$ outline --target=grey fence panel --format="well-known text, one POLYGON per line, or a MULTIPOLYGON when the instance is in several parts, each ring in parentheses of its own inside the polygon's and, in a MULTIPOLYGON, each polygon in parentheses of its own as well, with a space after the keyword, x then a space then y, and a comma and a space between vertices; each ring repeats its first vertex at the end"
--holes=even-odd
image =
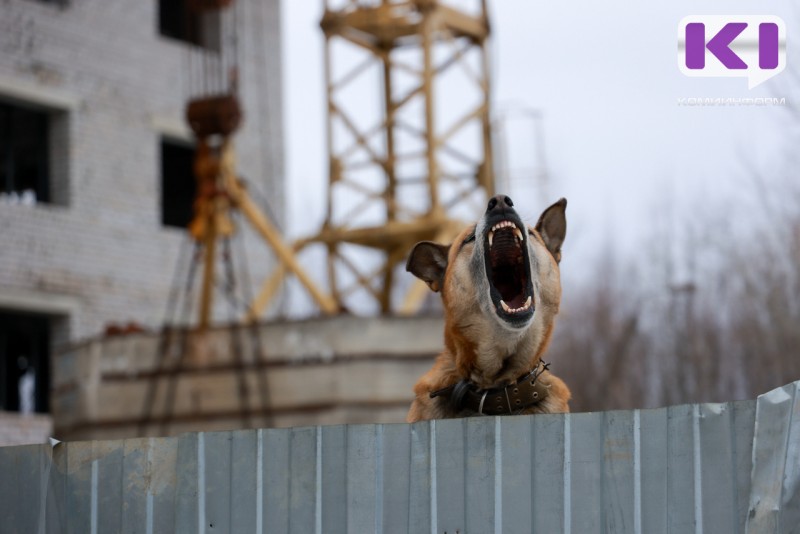
POLYGON ((264 486, 262 492, 263 499, 262 504, 264 515, 264 532, 274 533, 282 533, 289 532, 290 491, 291 479, 289 468, 290 463, 291 431, 270 429, 258 431, 262 437, 261 446, 264 469, 263 480, 264 486))
POLYGON ((356 425, 347 427, 346 463, 347 467, 346 488, 347 532, 354 534, 366 532, 382 532, 382 516, 383 495, 382 474, 382 453, 379 426, 373 425, 356 425))
POLYGON ((667 532, 696 533, 697 508, 701 501, 696 500, 696 462, 699 458, 699 454, 695 457, 695 440, 696 430, 694 426, 693 406, 687 405, 667 408, 667 440, 666 463, 667 495, 666 505, 667 517, 667 532))
POLYGON ((734 471, 736 464, 736 453, 732 438, 732 411, 727 404, 707 404, 700 406, 697 415, 699 419, 699 445, 701 453, 701 479, 700 483, 703 503, 702 510, 702 525, 704 530, 724 532, 737 532, 739 528, 736 510, 737 502, 736 475, 734 471))
POLYGON ((496 456, 499 445, 496 439, 499 429, 500 420, 489 418, 470 418, 464 419, 465 441, 465 476, 464 499, 466 526, 462 532, 490 532, 494 531, 496 507, 500 504, 498 490, 502 483, 500 476, 496 478, 496 456))
POLYGON ((458 531, 464 533, 466 528, 466 505, 465 501, 466 489, 466 419, 436 420, 431 426, 431 436, 435 449, 432 453, 431 467, 433 482, 432 486, 435 490, 432 506, 433 523, 437 528, 432 532, 446 532, 450 534, 458 531))
POLYGON ((533 427, 531 418, 509 418, 501 424, 498 418, 495 426, 500 429, 500 446, 496 449, 500 456, 499 482, 500 486, 499 492, 500 504, 497 508, 501 519, 500 532, 528 532, 533 524, 533 512, 534 508, 533 491, 534 471, 536 464, 533 458, 533 427))
MULTIPOLYGON (((71 475, 67 469, 67 443, 58 443, 44 459, 49 462, 49 469, 45 470, 48 476, 47 493, 39 502, 44 502, 44 512, 40 511, 40 522, 44 523, 44 530, 49 534, 66 532, 68 528, 66 516, 70 512, 69 507, 68 479, 71 475)), ((37 532, 41 532, 42 528, 41 524, 37 527, 37 532)))
POLYGON ((542 532, 699 533, 703 532, 800 533, 800 399, 798 382, 761 396, 757 401, 681 406, 652 410, 497 418, 488 417, 393 425, 360 425, 187 434, 176 438, 153 438, 0 448, 0 533, 167 533, 171 532, 336 533, 459 533, 542 532))
POLYGON ((604 512, 602 532, 634 532, 641 529, 634 510, 635 494, 639 490, 637 478, 639 469, 636 457, 638 442, 634 432, 635 411, 615 412, 604 413, 605 430, 602 451, 604 512))
POLYGON ((565 517, 567 521, 566 531, 581 533, 597 532, 603 528, 604 500, 603 475, 604 453, 603 449, 604 419, 603 414, 584 413, 571 416, 570 433, 570 446, 567 452, 569 456, 570 474, 569 508, 564 510, 565 517))
MULTIPOLYGON (((67 474, 65 478, 66 505, 61 517, 66 523, 65 534, 94 534, 96 531, 97 493, 92 491, 92 470, 98 465, 93 462, 93 448, 94 442, 73 442, 60 449, 66 466, 63 472, 67 474)), ((56 451, 58 457, 59 450, 56 451)))
MULTIPOLYGON (((383 496, 382 514, 383 518, 383 531, 389 534, 406 534, 410 532, 422 532, 418 530, 411 530, 409 524, 411 513, 411 467, 412 463, 411 450, 411 426, 403 424, 393 424, 383 426, 382 444, 383 448, 383 470, 382 474, 383 496)), ((429 487, 424 494, 429 498, 429 487)))
POLYGON ((200 517, 205 519, 204 524, 212 531, 231 532, 232 523, 231 510, 231 498, 234 491, 234 481, 231 477, 232 471, 232 437, 231 432, 202 433, 203 442, 202 453, 204 457, 198 464, 198 469, 205 470, 201 477, 205 483, 200 487, 201 492, 205 487, 204 508, 200 517))
POLYGON ((152 491, 148 482, 152 477, 151 464, 148 460, 153 448, 148 438, 125 440, 122 448, 121 471, 121 488, 122 492, 121 505, 116 507, 119 511, 121 519, 121 528, 117 531, 123 534, 131 534, 147 532, 148 527, 152 532, 152 491))
MULTIPOLYGON (((121 527, 118 531, 123 533, 166 532, 175 528, 175 504, 177 464, 177 439, 162 439, 142 438, 125 440, 121 446, 122 458, 121 488, 122 492, 121 506, 117 505, 121 519, 121 527)), ((116 505, 112 502, 106 502, 103 506, 110 512, 116 505)), ((100 478, 104 478, 104 472, 99 474, 100 478)), ((99 530, 104 532, 117 530, 99 530)))
POLYGON ((432 445, 435 435, 436 422, 430 423, 416 423, 410 426, 411 431, 409 497, 408 520, 408 533, 416 533, 435 532, 435 512, 432 506, 437 490, 434 477, 432 475, 436 458, 436 450, 432 445))
POLYGON ((321 427, 322 446, 321 453, 322 464, 321 469, 322 482, 321 495, 321 523, 329 527, 332 531, 345 532, 347 528, 347 487, 348 483, 347 462, 347 447, 348 429, 344 426, 321 427))
POLYGON ((664 467, 668 461, 668 413, 666 409, 634 411, 635 419, 634 425, 638 427, 638 438, 639 442, 638 455, 639 472, 638 479, 638 493, 634 490, 634 511, 639 510, 635 518, 634 526, 642 525, 639 529, 633 531, 651 534, 666 534, 669 530, 669 508, 666 504, 669 490, 668 477, 664 467))
POLYGON ((92 496, 91 501, 92 531, 97 533, 118 532, 122 530, 122 504, 124 497, 123 479, 124 465, 124 441, 94 441, 92 445, 91 470, 91 486, 92 496))
POLYGON ((43 446, 33 446, 31 447, 0 447, 0 500, 2 512, 0 516, 0 531, 12 534, 24 534, 36 532, 39 521, 40 499, 43 492, 42 484, 47 482, 42 480, 41 470, 42 464, 41 457, 43 446))
POLYGON ((318 463, 317 456, 318 446, 317 448, 318 428, 294 428, 290 431, 290 460, 289 467, 290 471, 289 496, 289 532, 295 534, 307 534, 316 531, 317 519, 317 469, 318 463))
POLYGON ((152 518, 147 524, 152 524, 152 532, 169 532, 176 524, 176 510, 174 497, 177 493, 178 481, 178 460, 179 440, 175 439, 157 440, 153 439, 149 441, 148 456, 148 463, 150 468, 149 487, 149 492, 147 496, 146 516, 152 518))
POLYGON ((800 532, 800 396, 798 392, 800 381, 772 391, 759 397, 756 410, 756 427, 753 449, 752 481, 749 513, 747 523, 747 533, 800 532))
MULTIPOLYGON (((544 417, 534 417, 530 419, 533 439, 532 448, 531 467, 533 483, 532 522, 534 532, 567 532, 572 518, 567 518, 571 512, 571 437, 570 426, 574 416, 555 415, 544 417)), ((519 469, 526 469, 528 464, 523 462, 519 469)))
POLYGON ((198 490, 204 486, 204 470, 200 469, 198 464, 204 461, 205 433, 181 435, 178 439, 178 450, 176 474, 177 478, 176 491, 175 531, 180 532, 199 532, 200 525, 205 525, 205 493, 198 490))
POLYGON ((781 500, 779 506, 781 517, 780 525, 782 529, 794 528, 796 532, 800 532, 800 383, 796 383, 788 388, 792 396, 791 408, 785 419, 788 429, 786 433, 787 438, 784 445, 783 483, 781 500))
POLYGON ((751 487, 751 471, 756 408, 756 403, 748 401, 732 402, 733 425, 731 441, 735 454, 735 463, 733 467, 736 478, 736 512, 738 531, 744 533, 748 512, 751 487))
POLYGON ((228 474, 231 488, 230 503, 230 527, 229 532, 241 532, 254 533, 263 531, 263 517, 258 511, 259 479, 259 473, 263 457, 259 456, 258 442, 259 432, 245 431, 236 431, 231 433, 231 468, 228 474))

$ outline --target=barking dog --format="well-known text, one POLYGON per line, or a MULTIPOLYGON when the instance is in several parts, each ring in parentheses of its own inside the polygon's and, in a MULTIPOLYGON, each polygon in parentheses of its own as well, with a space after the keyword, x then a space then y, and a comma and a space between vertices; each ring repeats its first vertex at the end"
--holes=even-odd
POLYGON ((445 349, 437 358, 433 367, 414 386, 415 397, 407 417, 408 422, 431 419, 486 414, 549 413, 568 412, 569 390, 564 382, 550 373, 541 358, 549 343, 561 297, 559 266, 562 245, 566 232, 566 199, 561 199, 543 212, 534 228, 526 227, 514 209, 510 197, 499 195, 490 200, 485 214, 476 224, 465 229, 449 246, 423 241, 414 246, 407 263, 407 270, 427 283, 432 290, 441 293, 445 316, 445 349))

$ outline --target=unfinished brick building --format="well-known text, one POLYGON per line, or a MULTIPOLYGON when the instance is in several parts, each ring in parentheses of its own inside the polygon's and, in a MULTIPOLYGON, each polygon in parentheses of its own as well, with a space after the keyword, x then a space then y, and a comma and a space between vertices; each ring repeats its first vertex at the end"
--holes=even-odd
MULTIPOLYGON (((6 0, 0 8, 0 284, 0 411, 49 411, 52 370, 48 362, 55 349, 103 333, 110 323, 133 324, 155 330, 162 321, 179 251, 187 239, 184 228, 190 216, 194 182, 191 172, 192 136, 183 118, 193 66, 214 57, 221 34, 217 18, 190 14, 186 1, 150 0, 6 0), (20 384, 33 381, 33 407, 20 393, 20 384)), ((281 109, 280 19, 279 0, 239 0, 236 27, 239 44, 239 93, 246 115, 236 140, 239 171, 272 205, 266 206, 279 222, 283 217, 283 177, 281 109)), ((247 261, 254 280, 270 271, 273 264, 267 249, 248 233, 247 261)))

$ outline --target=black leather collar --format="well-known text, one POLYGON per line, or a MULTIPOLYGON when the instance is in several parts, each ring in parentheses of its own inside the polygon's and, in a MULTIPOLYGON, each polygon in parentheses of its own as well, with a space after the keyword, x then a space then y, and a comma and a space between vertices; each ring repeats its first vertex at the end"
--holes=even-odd
POLYGON ((548 387, 537 380, 542 373, 549 368, 549 364, 540 360, 534 368, 511 383, 503 387, 487 389, 479 389, 474 383, 467 379, 463 379, 455 384, 430 393, 430 398, 447 397, 451 408, 457 412, 468 410, 481 415, 507 415, 517 413, 524 409, 541 402, 548 395, 548 387))

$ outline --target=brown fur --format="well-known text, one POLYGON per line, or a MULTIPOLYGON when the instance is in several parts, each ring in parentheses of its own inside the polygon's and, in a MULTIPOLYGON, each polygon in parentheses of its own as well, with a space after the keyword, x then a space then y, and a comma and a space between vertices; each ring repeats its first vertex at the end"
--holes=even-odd
MULTIPOLYGON (((559 270, 560 250, 566 231, 565 198, 545 210, 535 227, 529 227, 525 242, 530 260, 530 274, 533 285, 534 315, 527 324, 512 327, 501 319, 495 311, 490 298, 485 266, 481 272, 485 244, 484 235, 489 225, 491 203, 486 215, 477 224, 467 228, 448 246, 425 242, 415 245, 406 269, 429 284, 432 290, 441 292, 445 317, 444 350, 437 358, 431 370, 421 377, 414 388, 415 397, 407 417, 408 422, 430 419, 476 415, 465 411, 458 412, 451 407, 445 397, 431 398, 429 393, 453 385, 466 377, 481 390, 505 386, 535 367, 549 344, 560 302, 561 292, 559 270)), ((541 402, 522 410, 521 413, 556 413, 569 411, 568 403, 571 394, 564 382, 546 370, 539 380, 549 388, 547 397, 541 402)), ((509 198, 507 212, 514 212, 509 198)))

